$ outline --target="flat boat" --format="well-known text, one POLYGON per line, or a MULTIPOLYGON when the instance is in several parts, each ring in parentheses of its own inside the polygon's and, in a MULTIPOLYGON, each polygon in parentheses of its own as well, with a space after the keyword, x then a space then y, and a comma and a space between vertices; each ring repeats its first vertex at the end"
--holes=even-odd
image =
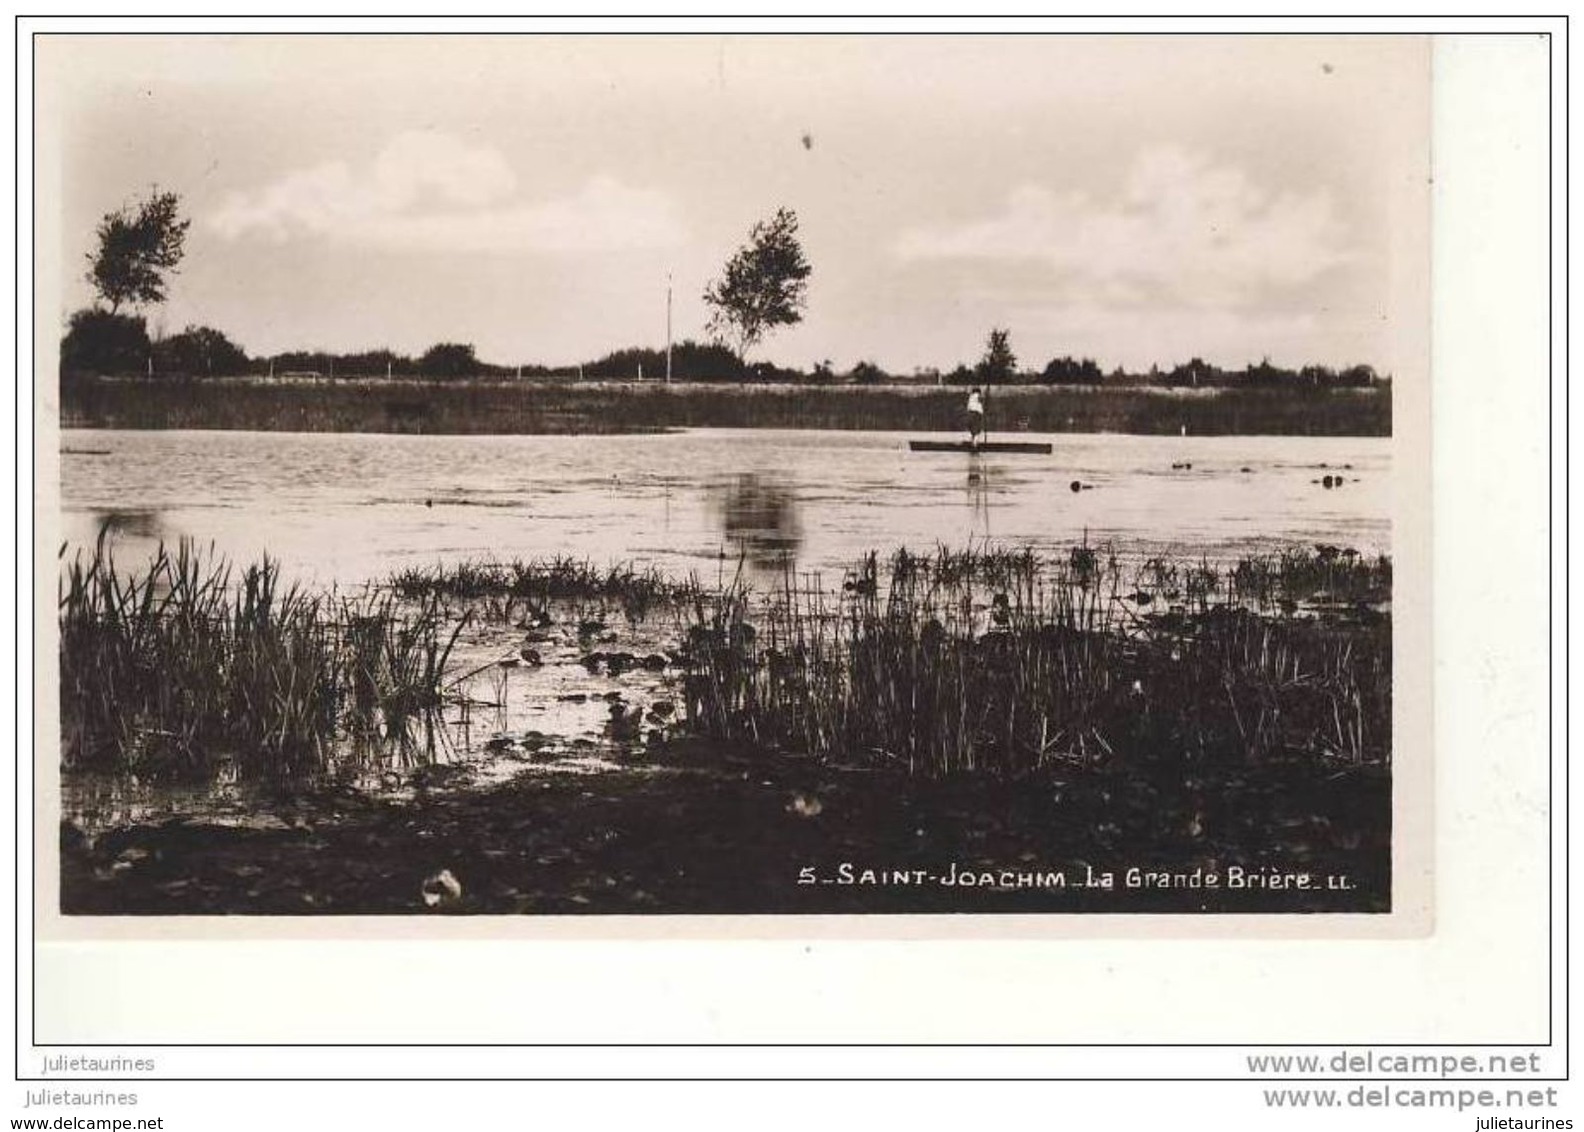
POLYGON ((911 451, 918 452, 1009 453, 1050 455, 1052 451, 1051 443, 1033 442, 987 441, 976 444, 965 441, 910 440, 909 445, 911 451))

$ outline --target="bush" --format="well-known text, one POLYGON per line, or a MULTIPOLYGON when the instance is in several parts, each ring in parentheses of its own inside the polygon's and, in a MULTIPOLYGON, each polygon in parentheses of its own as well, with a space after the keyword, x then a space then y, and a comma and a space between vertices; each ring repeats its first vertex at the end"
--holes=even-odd
POLYGON ((145 322, 141 317, 117 314, 97 308, 86 308, 71 314, 67 332, 61 342, 60 368, 62 372, 114 375, 146 372, 151 348, 145 322))
POLYGON ((1100 385, 1104 379, 1102 372, 1096 362, 1090 359, 1076 360, 1070 357, 1062 357, 1051 360, 1043 370, 1041 377, 1044 382, 1052 384, 1081 384, 1100 385))
POLYGON ((426 377, 439 378, 450 378, 472 376, 479 372, 480 366, 472 344, 440 343, 432 347, 423 354, 418 363, 419 372, 426 377))
POLYGON ((249 359, 245 351, 228 339, 223 332, 209 327, 188 326, 185 330, 154 345, 155 368, 158 373, 194 376, 239 375, 249 371, 249 359))
POLYGON ((673 375, 679 380, 699 381, 725 379, 740 379, 746 376, 746 369, 741 360, 729 349, 721 345, 688 340, 673 348, 673 375))
MULTIPOLYGON (((673 379, 679 381, 739 380, 760 375, 757 367, 747 368, 737 356, 723 345, 699 343, 691 339, 675 345, 672 350, 671 369, 673 379)), ((662 380, 666 374, 665 350, 640 347, 629 347, 608 354, 582 367, 585 377, 595 379, 636 380, 641 369, 644 380, 662 380)))

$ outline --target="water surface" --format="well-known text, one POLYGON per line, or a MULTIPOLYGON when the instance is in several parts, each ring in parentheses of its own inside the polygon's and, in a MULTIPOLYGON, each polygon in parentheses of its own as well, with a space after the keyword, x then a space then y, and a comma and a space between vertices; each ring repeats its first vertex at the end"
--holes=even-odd
MULTIPOLYGON (((1086 539, 1132 557, 1161 552, 1224 561, 1249 552, 1317 542, 1389 553, 1390 440, 1343 438, 1170 438, 1117 435, 1051 435, 1052 456, 910 453, 905 433, 703 430, 664 435, 463 437, 69 430, 62 442, 62 538, 79 549, 107 534, 123 567, 138 566, 161 540, 195 539, 242 563, 271 553, 290 576, 310 584, 351 588, 403 567, 466 559, 573 555, 601 565, 626 561, 711 580, 746 559, 775 567, 785 558, 832 583, 865 552, 989 541, 1061 551, 1086 539)), ((520 663, 525 631, 514 615, 465 623, 452 656, 453 683, 438 728, 352 759, 358 788, 388 797, 539 775, 642 768, 646 741, 669 728, 681 712, 674 668, 595 672, 589 662, 591 649, 655 656, 676 644, 670 617, 627 625, 616 610, 556 610, 555 624, 531 639, 534 665, 520 663), (610 628, 590 637, 579 629, 587 617, 609 617, 610 628)), ((82 777, 63 784, 63 809, 84 832, 193 814, 217 823, 286 824, 299 820, 225 775, 187 791, 82 777)))
POLYGON ((133 563, 160 540, 193 537, 240 561, 267 551, 302 581, 348 584, 381 578, 396 568, 470 558, 572 555, 599 563, 628 561, 711 578, 741 557, 791 552, 800 570, 838 574, 865 551, 985 541, 1063 550, 1085 539, 1140 553, 1174 552, 1218 561, 1294 543, 1351 546, 1367 553, 1390 553, 1390 440, 1381 438, 1193 437, 1017 434, 1054 444, 1051 456, 910 453, 903 433, 701 429, 661 435, 573 436, 407 436, 360 434, 67 430, 62 436, 62 539, 86 546, 108 525, 123 563, 133 563), (1338 489, 1321 486, 1326 475, 1344 480, 1338 489))

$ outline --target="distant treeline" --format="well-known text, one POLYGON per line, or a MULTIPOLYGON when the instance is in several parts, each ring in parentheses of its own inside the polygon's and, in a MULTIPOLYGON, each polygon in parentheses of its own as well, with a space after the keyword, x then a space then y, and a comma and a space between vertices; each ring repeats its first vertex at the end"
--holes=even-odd
MULTIPOLYGON (((69 428, 212 429, 460 434, 612 433, 702 427, 955 431, 964 427, 962 390, 929 386, 683 383, 480 379, 475 381, 353 379, 313 382, 68 376, 62 380, 62 423, 69 428)), ((1213 435, 1391 435, 1391 388, 1384 383, 1373 388, 1267 387, 1172 389, 1144 386, 1003 386, 990 392, 987 405, 991 435, 1022 431, 1213 435)))
POLYGON ((144 318, 89 308, 73 314, 61 345, 61 376, 140 376, 160 378, 259 377, 286 379, 412 378, 461 382, 505 378, 575 378, 628 381, 669 379, 681 382, 746 382, 868 385, 966 385, 1151 386, 1173 388, 1365 388, 1388 383, 1368 364, 1341 368, 1312 365, 1293 370, 1264 361, 1239 368, 1223 368, 1195 358, 1167 369, 1132 372, 1117 368, 1105 372, 1092 358, 1055 357, 1039 370, 1011 370, 961 365, 948 371, 925 367, 904 374, 890 372, 867 360, 840 371, 827 359, 806 370, 744 361, 725 346, 688 340, 673 346, 668 362, 666 350, 633 346, 574 366, 498 364, 480 360, 472 344, 444 342, 413 356, 382 348, 355 352, 293 351, 253 356, 217 329, 193 325, 176 334, 150 339, 144 318))

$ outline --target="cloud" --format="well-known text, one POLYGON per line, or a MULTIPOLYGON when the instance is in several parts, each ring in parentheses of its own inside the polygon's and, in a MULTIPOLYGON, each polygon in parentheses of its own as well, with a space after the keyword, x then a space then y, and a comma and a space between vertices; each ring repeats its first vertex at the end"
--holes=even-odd
POLYGON ((1359 357, 1326 345, 1337 338, 1337 328, 1314 311, 1285 312, 1255 311, 1246 308, 1154 307, 1143 320, 1137 312, 1098 301, 1082 301, 1064 305, 1016 311, 1012 322, 1021 332, 1013 338, 1031 346, 1032 358, 1065 354, 1097 356, 1111 363, 1142 370, 1154 362, 1165 366, 1197 356, 1216 364, 1238 367, 1267 357, 1279 364, 1353 364, 1359 357))
POLYGON ((258 190, 234 193, 204 220, 211 231, 228 240, 260 237, 278 242, 304 236, 403 250, 582 252, 674 246, 684 237, 672 200, 658 191, 628 187, 610 177, 594 177, 572 194, 550 199, 524 199, 516 175, 499 151, 437 133, 408 131, 395 138, 361 171, 340 160, 287 174, 258 190))
POLYGON ((956 226, 911 229, 902 234, 894 250, 903 261, 950 260, 1033 266, 1068 294, 1118 305, 1161 300, 1194 307, 1251 305, 1272 288, 1298 288, 1350 259, 1343 228, 1327 190, 1269 192, 1254 183, 1241 168, 1222 166, 1175 148, 1141 153, 1113 201, 1100 202, 1079 191, 1058 192, 1030 183, 1013 188, 998 214, 956 226))

